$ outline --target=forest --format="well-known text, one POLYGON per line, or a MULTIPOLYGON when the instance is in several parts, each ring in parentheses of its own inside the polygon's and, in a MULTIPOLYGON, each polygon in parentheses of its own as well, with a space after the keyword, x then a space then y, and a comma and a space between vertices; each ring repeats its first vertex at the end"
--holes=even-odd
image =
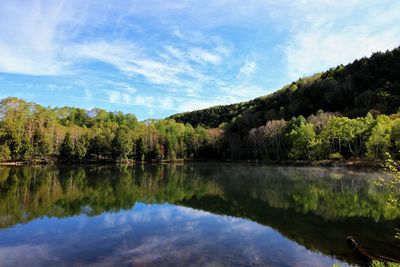
POLYGON ((173 120, 164 120, 139 122, 134 115, 110 112, 100 109, 87 110, 67 107, 50 109, 15 98, 5 98, 0 103, 0 157, 1 161, 14 160, 47 159, 58 159, 65 162, 100 161, 110 161, 130 159, 138 161, 157 161, 165 159, 174 160, 194 157, 206 139, 206 130, 199 126, 195 128, 181 123, 177 123, 173 120))
POLYGON ((167 119, 139 121, 133 114, 95 109, 88 110, 70 107, 53 108, 45 107, 13 97, 6 98, 0 101, 0 161, 24 161, 35 160, 69 162, 96 162, 129 160, 139 162, 167 161, 205 159, 241 160, 256 159, 271 161, 296 160, 344 160, 363 159, 371 161, 384 159, 388 153, 395 159, 400 158, 400 48, 382 53, 375 53, 371 57, 357 60, 345 66, 341 65, 326 72, 300 79, 270 95, 247 102, 174 115, 167 119))

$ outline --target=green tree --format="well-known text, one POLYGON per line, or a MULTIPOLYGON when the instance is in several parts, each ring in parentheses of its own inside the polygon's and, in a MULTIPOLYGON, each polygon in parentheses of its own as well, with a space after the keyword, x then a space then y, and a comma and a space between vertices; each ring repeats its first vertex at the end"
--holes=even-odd
POLYGON ((383 159, 386 153, 388 153, 391 146, 391 135, 393 122, 389 117, 385 115, 380 115, 376 121, 376 125, 372 129, 371 133, 366 144, 367 153, 366 154, 368 158, 373 159, 383 159))
POLYGON ((86 157, 88 148, 88 138, 86 135, 82 135, 76 142, 74 146, 74 158, 78 160, 82 160, 86 157))
MULTIPOLYGON (((386 187, 389 191, 388 204, 393 207, 398 208, 400 208, 400 170, 398 164, 394 161, 389 153, 386 153, 386 157, 385 168, 387 172, 389 172, 390 176, 389 179, 380 178, 379 183, 382 186, 386 187)), ((396 237, 400 239, 400 229, 396 229, 397 231, 396 237)))
POLYGON ((6 161, 11 159, 11 153, 10 149, 7 144, 4 144, 0 145, 0 161, 6 161))
POLYGON ((74 143, 72 139, 71 134, 68 132, 67 132, 62 143, 61 142, 60 153, 60 158, 68 161, 73 159, 74 155, 74 143))
POLYGON ((147 153, 147 151, 143 138, 140 137, 136 142, 135 149, 136 147, 135 155, 135 159, 138 161, 144 162, 145 161, 145 157, 147 153))
POLYGON ((315 140, 316 136, 313 125, 310 123, 301 123, 300 125, 295 127, 288 135, 290 141, 292 146, 289 152, 289 158, 294 159, 305 159, 309 160, 314 159, 314 155, 313 146, 315 144, 315 140))
POLYGON ((30 140, 24 139, 22 142, 19 153, 20 154, 20 158, 26 160, 24 159, 28 159, 32 157, 34 153, 34 149, 32 145, 29 141, 30 140))
POLYGON ((132 138, 130 137, 127 129, 123 127, 119 127, 121 128, 118 128, 117 132, 112 142, 113 155, 114 159, 126 159, 129 154, 131 153, 133 145, 132 140, 132 138))

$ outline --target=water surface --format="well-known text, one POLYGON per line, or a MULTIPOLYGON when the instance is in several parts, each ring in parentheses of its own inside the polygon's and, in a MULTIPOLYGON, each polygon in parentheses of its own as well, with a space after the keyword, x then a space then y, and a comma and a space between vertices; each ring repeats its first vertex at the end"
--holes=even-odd
POLYGON ((343 169, 319 168, 276 167, 229 164, 189 164, 180 166, 172 165, 128 167, 105 166, 63 167, 0 168, 0 266, 272 266, 330 266, 335 262, 343 266, 363 264, 346 246, 345 237, 351 234, 372 254, 399 258, 400 242, 394 239, 394 229, 400 226, 400 211, 386 206, 386 193, 373 183, 382 173, 354 171, 343 169))

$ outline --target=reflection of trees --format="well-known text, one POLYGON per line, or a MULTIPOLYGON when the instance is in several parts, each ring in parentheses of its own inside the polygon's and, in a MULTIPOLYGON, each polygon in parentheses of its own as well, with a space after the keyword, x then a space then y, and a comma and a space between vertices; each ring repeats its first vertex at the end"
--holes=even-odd
POLYGON ((14 223, 27 221, 40 216, 68 216, 81 213, 83 206, 90 216, 106 211, 114 211, 131 208, 136 201, 151 203, 160 203, 165 202, 174 203, 197 196, 210 196, 218 195, 222 198, 229 198, 235 201, 249 199, 256 199, 273 208, 293 209, 297 212, 304 214, 312 213, 326 220, 336 220, 347 217, 370 217, 377 221, 384 219, 393 219, 399 217, 400 211, 386 206, 386 195, 373 182, 377 173, 357 173, 314 168, 256 167, 241 167, 224 165, 214 168, 202 164, 190 166, 169 166, 165 165, 140 167, 103 167, 99 166, 83 167, 73 169, 48 167, 42 168, 0 168, 0 222, 3 227, 14 223))
POLYGON ((245 168, 234 167, 230 168, 220 168, 218 174, 214 174, 225 193, 230 194, 235 198, 239 195, 250 196, 262 201, 275 208, 292 208, 301 213, 312 213, 320 216, 326 220, 333 220, 343 217, 353 217, 358 216, 371 217, 376 221, 383 219, 395 219, 400 215, 400 211, 387 206, 386 201, 387 197, 380 187, 375 186, 374 181, 379 175, 378 173, 360 173, 348 171, 330 169, 314 168, 263 167, 245 168))
POLYGON ((64 217, 84 213, 91 216, 107 211, 114 212, 123 209, 129 209, 138 201, 149 203, 161 203, 168 202, 206 210, 215 213, 247 218, 272 227, 291 239, 309 248, 340 257, 345 257, 346 246, 343 242, 346 235, 353 234, 369 249, 381 255, 400 248, 391 239, 394 227, 400 214, 399 210, 389 208, 386 204, 386 195, 381 188, 375 186, 373 182, 378 173, 364 173, 330 169, 310 168, 276 167, 196 164, 192 165, 172 166, 168 165, 128 167, 102 166, 86 166, 73 169, 64 167, 16 168, 0 168, 0 227, 6 227, 18 223, 23 223, 42 216, 64 217), (385 240, 384 245, 376 247, 378 240, 385 240), (373 247, 371 240, 375 242, 373 247))
POLYGON ((148 203, 157 203, 168 202, 175 203, 183 198, 219 192, 218 186, 210 181, 206 183, 202 182, 199 176, 194 173, 189 178, 188 173, 176 167, 156 166, 144 169, 138 168, 110 167, 89 167, 73 169, 48 167, 42 168, 2 168, 0 172, 0 226, 4 227, 17 223, 26 222, 37 217, 46 216, 64 217, 79 214, 83 211, 89 215, 95 215, 105 211, 117 211, 121 209, 130 209, 137 200, 148 203))

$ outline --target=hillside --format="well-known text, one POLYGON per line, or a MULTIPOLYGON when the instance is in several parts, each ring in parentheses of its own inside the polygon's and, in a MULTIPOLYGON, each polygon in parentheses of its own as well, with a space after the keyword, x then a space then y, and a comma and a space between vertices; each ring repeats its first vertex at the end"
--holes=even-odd
POLYGON ((217 127, 222 123, 229 123, 233 120, 246 120, 248 129, 262 125, 267 121, 277 119, 283 119, 288 120, 294 116, 315 114, 319 110, 334 112, 339 112, 346 116, 353 118, 359 116, 363 116, 370 111, 374 113, 391 114, 397 112, 400 104, 400 47, 391 51, 375 53, 369 58, 364 58, 357 60, 345 66, 341 65, 324 72, 306 78, 302 78, 269 95, 257 98, 251 101, 228 105, 211 107, 206 109, 176 114, 170 117, 178 122, 189 123, 194 126, 201 125, 212 128, 217 127))

